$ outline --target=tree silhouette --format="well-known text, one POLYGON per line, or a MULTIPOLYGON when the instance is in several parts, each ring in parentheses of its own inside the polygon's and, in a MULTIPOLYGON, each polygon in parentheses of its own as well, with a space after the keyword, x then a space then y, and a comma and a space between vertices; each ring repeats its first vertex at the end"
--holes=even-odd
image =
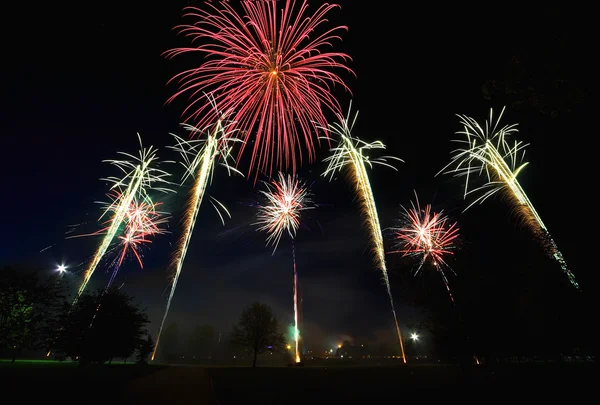
POLYGON ((257 355, 265 352, 270 349, 275 350, 282 349, 285 343, 284 336, 280 331, 278 322, 270 306, 256 302, 244 310, 239 320, 238 325, 234 325, 231 337, 233 343, 246 350, 249 354, 253 356, 253 367, 256 367, 256 363, 257 355))
POLYGON ((74 359, 78 359, 82 366, 90 362, 103 362, 118 358, 126 359, 132 355, 139 346, 142 339, 147 333, 145 327, 149 322, 147 315, 133 302, 133 298, 117 289, 111 289, 103 293, 101 289, 93 294, 83 294, 64 316, 56 347, 57 351, 74 359))
POLYGON ((55 333, 57 320, 61 309, 66 303, 66 284, 53 278, 41 279, 38 272, 20 271, 10 267, 6 267, 0 270, 0 351, 11 349, 13 362, 23 349, 38 349, 47 347, 49 340, 53 338, 55 333))
POLYGON ((153 352, 155 343, 154 342, 151 335, 148 333, 146 336, 146 338, 141 340, 137 349, 137 364, 147 364, 147 360, 151 353, 153 352))

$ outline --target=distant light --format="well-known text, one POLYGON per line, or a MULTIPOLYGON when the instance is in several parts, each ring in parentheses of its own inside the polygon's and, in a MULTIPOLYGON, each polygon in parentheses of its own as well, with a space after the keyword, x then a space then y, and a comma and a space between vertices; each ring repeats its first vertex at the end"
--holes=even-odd
POLYGON ((63 264, 61 264, 56 268, 56 272, 57 271, 61 273, 62 273, 66 272, 66 268, 68 268, 63 264))
POLYGON ((342 345, 340 344, 338 344, 338 349, 341 349, 342 347, 342 345))
POLYGON ((289 344, 287 344, 286 347, 287 350, 291 350, 291 345, 289 344))
POLYGON ((417 341, 419 339, 419 335, 415 333, 412 333, 411 338, 413 341, 417 341))

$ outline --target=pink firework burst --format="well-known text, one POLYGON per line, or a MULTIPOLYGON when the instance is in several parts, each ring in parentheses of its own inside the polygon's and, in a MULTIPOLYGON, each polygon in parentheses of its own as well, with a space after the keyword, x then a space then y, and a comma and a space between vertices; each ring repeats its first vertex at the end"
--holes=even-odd
POLYGON ((145 201, 141 202, 133 201, 126 215, 126 226, 123 235, 118 236, 122 250, 117 263, 117 267, 120 267, 128 251, 132 252, 137 260, 141 268, 143 268, 143 262, 139 252, 140 246, 151 243, 150 237, 165 232, 159 226, 167 221, 163 216, 161 212, 157 211, 157 207, 162 203, 156 203, 145 201))
POLYGON ((231 3, 222 1, 217 4, 207 3, 208 10, 187 7, 183 16, 195 19, 194 24, 175 27, 190 40, 193 46, 169 50, 164 54, 169 58, 188 52, 201 52, 207 59, 198 67, 181 72, 170 80, 178 83, 179 89, 167 102, 185 94, 189 95, 189 104, 183 113, 184 120, 193 122, 196 127, 202 128, 220 118, 203 98, 204 93, 212 93, 221 111, 230 112, 245 145, 253 143, 253 151, 250 163, 249 173, 256 169, 271 173, 274 165, 281 169, 290 167, 295 174, 297 155, 302 163, 301 143, 305 143, 310 162, 315 158, 315 138, 318 142, 318 128, 327 128, 326 109, 340 115, 340 106, 331 92, 331 87, 337 84, 350 91, 340 76, 331 70, 340 69, 354 73, 344 64, 351 59, 347 54, 327 51, 334 40, 340 39, 336 32, 348 29, 343 26, 326 29, 320 34, 316 34, 327 21, 324 16, 338 5, 322 4, 311 14, 307 14, 308 4, 304 0, 298 8, 295 0, 283 1, 241 1, 242 14, 235 10, 231 3))
POLYGON ((443 211, 433 212, 430 204, 426 205, 424 209, 420 206, 417 196, 416 203, 411 203, 411 209, 403 208, 401 225, 393 230, 397 249, 390 253, 402 253, 403 257, 410 256, 421 258, 415 274, 419 273, 425 263, 430 259, 442 278, 452 301, 454 300, 450 291, 448 281, 444 269, 452 270, 443 258, 448 255, 452 255, 456 247, 456 242, 459 235, 459 230, 456 222, 452 223, 447 216, 443 215, 443 211))
POLYGON ((275 251, 284 232, 288 233, 292 239, 295 238, 296 233, 301 224, 300 220, 301 212, 305 210, 315 208, 307 187, 295 176, 279 173, 278 180, 273 180, 269 183, 265 182, 266 189, 259 192, 264 195, 266 202, 258 207, 257 219, 258 231, 265 231, 268 235, 266 240, 267 244, 272 243, 275 251))

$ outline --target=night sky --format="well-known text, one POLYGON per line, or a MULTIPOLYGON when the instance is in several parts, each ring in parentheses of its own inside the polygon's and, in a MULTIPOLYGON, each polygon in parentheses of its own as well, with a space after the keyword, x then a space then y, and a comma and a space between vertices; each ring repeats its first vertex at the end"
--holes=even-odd
MULTIPOLYGON (((443 210, 461 225, 461 251, 451 263, 459 276, 450 275, 450 283, 458 284, 468 275, 492 275, 502 286, 519 285, 519 276, 532 268, 542 269, 528 288, 564 282, 557 263, 548 260, 528 229, 518 225, 508 202, 498 197, 463 214, 462 182, 449 176, 433 177, 449 160, 454 132, 460 129, 455 114, 466 114, 483 121, 492 107, 498 110, 507 102, 504 124, 519 122, 519 138, 530 143, 526 157, 530 163, 520 176, 521 182, 584 289, 590 285, 592 269, 581 249, 582 219, 590 208, 582 206, 580 135, 588 133, 590 104, 585 78, 590 74, 589 27, 565 10, 474 10, 436 9, 434 13, 429 4, 402 6, 402 10, 388 9, 381 2, 341 1, 341 9, 331 12, 331 23, 350 27, 337 49, 350 54, 357 77, 343 76, 353 95, 335 90, 344 111, 352 98, 354 108, 361 110, 355 134, 366 141, 384 140, 390 153, 403 159, 396 172, 380 167, 373 169, 371 178, 383 228, 393 226, 401 204, 409 204, 415 189, 421 201, 443 210), (501 93, 486 101, 482 87, 487 81, 510 82, 519 68, 528 72, 516 87, 526 90, 523 96, 501 93)), ((185 134, 179 125, 185 99, 164 106, 176 87, 165 85, 172 75, 199 62, 197 54, 166 61, 160 53, 185 42, 171 28, 181 22, 182 1, 141 2, 135 7, 109 2, 85 2, 75 8, 51 4, 15 15, 22 20, 5 54, 0 144, 2 177, 0 264, 53 267, 64 261, 69 267, 73 286, 100 239, 64 239, 70 225, 79 224, 76 233, 94 232, 106 186, 100 178, 119 174, 104 159, 117 158, 117 151, 136 152, 139 132, 145 145, 156 145, 163 160, 175 160, 170 133, 185 134)), ((329 347, 342 339, 387 339, 393 332, 387 295, 369 254, 369 239, 350 185, 343 174, 331 183, 319 176, 326 166, 319 162, 327 156, 327 145, 321 145, 316 164, 305 164, 299 174, 311 185, 319 209, 312 211, 297 239, 297 260, 304 297, 306 347, 329 347)), ((247 204, 258 197, 252 181, 239 177, 228 178, 225 170, 218 170, 209 193, 230 208, 233 217, 223 227, 212 207, 204 203, 169 318, 186 331, 199 323, 209 323, 226 333, 245 305, 257 300, 272 304, 283 323, 292 322, 291 243, 285 237, 274 255, 251 225, 256 211, 247 204)), ((151 315, 153 331, 158 328, 168 293, 167 265, 177 236, 187 188, 164 198, 164 208, 171 213, 170 235, 157 237, 145 254, 143 271, 132 261, 122 267, 116 284, 135 296, 151 315)), ((403 327, 418 317, 420 312, 402 298, 412 261, 389 256, 390 277, 403 327)), ((440 278, 425 276, 430 293, 446 298, 440 278)), ((92 279, 93 288, 103 286, 109 277, 100 267, 92 279)), ((176 165, 165 165, 177 183, 183 171, 176 165)))

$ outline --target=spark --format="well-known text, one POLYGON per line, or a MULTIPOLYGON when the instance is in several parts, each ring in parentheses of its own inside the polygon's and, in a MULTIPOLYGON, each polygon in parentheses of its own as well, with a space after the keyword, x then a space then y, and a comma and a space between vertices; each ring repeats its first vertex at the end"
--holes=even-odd
POLYGON ((447 255, 452 255, 455 248, 455 242, 459 235, 457 223, 451 223, 448 217, 444 215, 443 211, 433 212, 430 203, 422 209, 416 196, 416 204, 411 202, 411 208, 402 207, 400 226, 392 229, 396 240, 396 250, 389 253, 402 253, 403 257, 409 256, 420 257, 420 262, 415 272, 416 276, 422 269, 425 264, 429 259, 442 278, 452 302, 454 301, 449 285, 445 270, 453 271, 443 258, 447 255))
POLYGON ((46 247, 39 251, 39 253, 41 253, 55 246, 55 244, 51 244, 53 245, 50 245, 46 247))
POLYGON ((123 235, 117 236, 120 241, 121 253, 116 264, 116 270, 122 265, 128 251, 132 252, 141 268, 143 268, 143 262, 140 253, 141 246, 151 243, 150 237, 160 234, 163 234, 167 232, 160 227, 167 222, 168 218, 164 217, 164 213, 158 211, 157 208, 162 204, 149 201, 143 201, 141 202, 133 201, 128 211, 126 221, 126 226, 123 235))
POLYGON ((258 230, 267 233, 266 243, 274 245, 273 255, 283 234, 287 233, 292 241, 293 277, 294 332, 295 348, 295 362, 300 364, 301 360, 299 346, 300 334, 298 318, 298 275, 296 263, 296 252, 294 240, 300 224, 301 213, 306 210, 315 208, 308 189, 295 175, 285 175, 280 172, 277 179, 270 182, 264 182, 266 190, 259 191, 265 198, 266 202, 258 207, 257 220, 258 230))
MULTIPOLYGON (((249 172, 256 168, 271 175, 274 164, 281 169, 291 167, 295 173, 297 154, 302 164, 301 143, 305 143, 310 163, 315 159, 315 139, 318 124, 326 126, 325 111, 340 112, 339 104, 330 91, 333 86, 338 85, 350 92, 343 80, 334 70, 342 70, 354 74, 345 64, 351 58, 345 54, 326 50, 337 40, 342 40, 337 31, 348 30, 343 26, 330 28, 318 35, 319 30, 328 22, 326 15, 338 5, 324 4, 318 7, 313 14, 307 14, 308 5, 305 0, 296 8, 296 0, 282 1, 242 1, 243 14, 238 12, 230 2, 222 1, 217 4, 207 4, 207 10, 190 7, 184 8, 184 17, 193 19, 192 23, 175 27, 190 40, 191 46, 172 49, 164 54, 169 59, 184 53, 199 52, 205 56, 205 60, 200 66, 181 72, 172 78, 178 85, 178 90, 167 102, 185 94, 189 95, 190 103, 182 114, 186 122, 193 121, 203 126, 219 117, 197 96, 206 91, 217 92, 216 100, 223 109, 233 112, 232 120, 236 121, 244 143, 254 143, 249 172)), ((242 145, 238 157, 245 151, 242 145)))
MULTIPOLYGON (((185 168, 185 173, 182 180, 183 183, 190 177, 195 178, 188 201, 183 221, 183 231, 178 243, 172 263, 172 268, 174 269, 170 293, 152 356, 153 361, 159 344, 161 334, 169 311, 191 239, 194 227, 197 220, 199 210, 208 186, 212 181, 215 165, 220 158, 220 165, 225 166, 229 174, 234 173, 242 174, 228 163, 234 161, 232 157, 233 144, 240 141, 232 135, 234 131, 233 127, 235 123, 226 119, 228 114, 221 113, 214 124, 205 128, 199 128, 183 123, 183 127, 191 133, 206 133, 206 139, 187 141, 172 133, 178 145, 172 148, 180 153, 183 160, 182 164, 185 168)), ((221 211, 230 217, 230 213, 223 204, 214 199, 211 203, 224 223, 224 219, 221 211)), ((207 95, 208 99, 215 110, 217 110, 217 105, 213 95, 207 95)))
MULTIPOLYGON (((146 195, 144 200, 140 201, 135 197, 126 211, 125 217, 123 221, 124 226, 119 228, 120 235, 116 236, 118 242, 113 248, 109 248, 107 252, 120 251, 112 263, 113 271, 111 278, 107 285, 106 289, 110 288, 111 285, 128 252, 131 252, 136 259, 141 269, 143 269, 143 263, 141 253, 142 246, 149 244, 152 236, 167 233, 161 226, 169 221, 166 213, 156 210, 162 203, 155 203, 146 195)), ((114 190, 108 194, 110 202, 104 204, 109 210, 119 206, 118 201, 123 198, 123 194, 114 190)), ((106 234, 109 229, 112 221, 110 220, 104 222, 105 227, 91 234, 76 235, 69 238, 106 234)))
POLYGON ((110 289, 124 261, 127 252, 131 251, 135 257, 141 269, 143 269, 143 263, 140 251, 142 246, 149 244, 152 240, 150 238, 155 235, 166 233, 166 231, 160 227, 167 222, 167 218, 163 216, 165 214, 155 209, 162 203, 154 203, 150 200, 139 202, 134 199, 127 212, 125 229, 123 235, 117 236, 120 241, 119 247, 121 252, 113 264, 113 271, 109 280, 101 296, 89 326, 91 328, 100 310, 103 297, 110 289))
POLYGON ((267 232, 268 236, 266 240, 267 244, 273 244, 275 251, 283 234, 287 232, 293 240, 300 225, 300 215, 303 210, 316 208, 312 205, 311 197, 306 186, 295 176, 279 173, 278 180, 274 180, 270 183, 264 182, 266 189, 259 192, 266 198, 266 204, 259 205, 256 225, 259 225, 258 230, 267 232))
POLYGON ((143 147, 140 135, 138 134, 140 149, 137 156, 122 152, 118 152, 129 160, 106 160, 124 172, 123 177, 110 177, 104 180, 112 183, 111 190, 118 191, 120 198, 116 198, 105 210, 100 219, 109 214, 111 215, 104 237, 96 252, 84 273, 83 280, 78 290, 76 299, 82 294, 98 265, 113 241, 127 215, 130 206, 135 198, 146 199, 150 190, 168 192, 173 191, 160 185, 170 184, 166 179, 170 174, 156 167, 158 163, 157 150, 152 146, 147 148, 143 147))
MULTIPOLYGON (((110 278, 101 296, 89 326, 91 328, 101 307, 101 300, 110 288, 126 256, 127 252, 131 251, 143 269, 143 263, 140 251, 142 245, 151 243, 151 236, 167 232, 160 226, 168 221, 163 212, 159 212, 156 208, 162 203, 154 203, 146 193, 143 201, 139 202, 135 194, 129 206, 124 210, 125 214, 123 220, 124 227, 119 226, 115 233, 122 231, 121 235, 115 236, 119 241, 118 245, 105 252, 113 252, 121 249, 121 253, 114 259, 112 264, 113 270, 110 278)), ((114 210, 112 218, 104 222, 103 228, 93 233, 72 236, 68 238, 75 238, 89 236, 105 235, 105 239, 111 230, 114 220, 115 211, 122 209, 122 202, 125 197, 123 193, 115 189, 108 192, 109 202, 102 203, 104 207, 103 214, 114 210)), ((57 270, 62 272, 66 271, 66 267, 62 264, 57 270)), ((80 297, 76 296, 69 313, 80 297)), ((51 355, 51 348, 46 356, 51 355)), ((58 333, 62 333, 62 326, 58 333)), ((79 263, 78 267, 84 263, 79 263)), ((53 346, 58 336, 52 344, 53 346)))
POLYGON ((338 137, 338 146, 331 149, 332 155, 323 160, 329 164, 322 176, 329 176, 332 181, 334 174, 347 167, 349 167, 352 180, 355 184, 357 193, 361 200, 364 215, 370 231, 374 254, 377 265, 382 273, 383 278, 389 298, 395 322, 404 364, 406 359, 400 330, 396 315, 385 259, 385 252, 380 224, 374 198, 367 171, 367 167, 371 168, 377 164, 397 170, 389 161, 402 161, 401 159, 391 156, 384 156, 377 158, 370 158, 367 153, 372 150, 385 149, 385 145, 379 141, 367 143, 353 136, 352 131, 358 116, 358 112, 351 119, 351 111, 352 103, 350 103, 347 117, 338 114, 339 121, 328 126, 330 132, 338 137))
POLYGON ((456 134, 465 135, 466 139, 454 140, 462 146, 453 151, 452 161, 437 174, 447 173, 466 177, 464 193, 464 198, 474 193, 481 193, 464 211, 478 203, 482 203, 490 197, 501 191, 505 191, 513 200, 523 217, 536 233, 540 235, 546 246, 547 251, 559 264, 562 270, 567 276, 570 282, 575 288, 580 289, 579 285, 574 275, 569 269, 563 256, 542 220, 517 179, 518 174, 526 167, 527 163, 521 163, 524 158, 526 145, 521 141, 509 142, 510 136, 518 131, 517 124, 508 125, 500 128, 499 124, 505 109, 504 107, 494 123, 493 109, 490 109, 490 115, 483 128, 474 118, 463 115, 457 115, 464 129, 456 134), (487 181, 483 186, 473 188, 469 190, 472 178, 476 176, 484 176, 487 181))

